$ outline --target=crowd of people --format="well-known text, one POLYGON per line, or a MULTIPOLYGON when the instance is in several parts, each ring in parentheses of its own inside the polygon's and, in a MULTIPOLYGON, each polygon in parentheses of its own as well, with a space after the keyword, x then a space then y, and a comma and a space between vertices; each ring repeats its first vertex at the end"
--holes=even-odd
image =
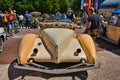
POLYGON ((9 9, 3 12, 4 11, 0 11, 0 27, 4 27, 4 31, 7 35, 8 36, 12 36, 14 32, 15 33, 16 33, 18 28, 22 28, 21 29, 25 27, 25 28, 30 29, 32 24, 30 23, 38 24, 38 20, 39 19, 35 18, 32 23, 32 16, 27 10, 26 13, 24 15, 20 14, 16 14, 16 11, 11 9, 10 7, 9 9))
MULTIPOLYGON (((75 13, 71 12, 64 13, 66 12, 62 13, 56 12, 58 13, 48 15, 50 16, 50 20, 53 21, 58 21, 67 22, 71 22, 76 23, 76 18, 75 13), (54 20, 51 20, 52 19, 54 20)), ((43 15, 43 17, 44 17, 44 16, 43 15)), ((43 19, 43 21, 44 21, 44 20, 43 19)), ((48 19, 48 21, 49 21, 49 20, 48 19)))
MULTIPOLYGON (((18 28, 22 28, 20 29, 25 28, 29 29, 33 27, 35 27, 33 28, 37 27, 39 22, 38 17, 35 17, 34 15, 34 20, 31 13, 27 11, 23 14, 17 14, 15 10, 12 10, 10 7, 8 10, 4 11, 5 12, 0 11, 0 26, 3 27, 4 27, 4 29, 5 33, 9 36, 12 36, 14 32, 16 33, 18 28)), ((76 22, 76 17, 74 13, 70 12, 66 13, 64 13, 58 16, 56 16, 56 20, 57 18, 60 19, 61 19, 65 21, 66 23, 68 19, 72 22, 76 23, 74 22, 76 22)))
MULTIPOLYGON (((20 28, 27 27, 25 28, 30 29, 32 25, 34 26, 34 25, 39 23, 38 18, 36 17, 34 18, 33 23, 33 24, 31 24, 32 20, 32 16, 27 10, 24 15, 20 14, 16 14, 16 11, 11 9, 10 7, 8 10, 3 12, 1 10, 0 13, 0 26, 3 26, 4 28, 5 33, 11 36, 12 36, 14 30, 19 27, 20 28)), ((94 8, 90 7, 92 8, 90 8, 86 11, 82 13, 81 21, 82 25, 83 23, 85 27, 86 26, 85 34, 86 33, 88 33, 92 36, 97 36, 99 32, 100 27, 102 23, 103 21, 104 23, 104 16, 102 14, 98 15, 95 13, 94 8)), ((68 18, 69 19, 73 22, 76 23, 76 17, 74 13, 68 12, 70 13, 65 14, 67 13, 63 13, 61 16, 61 17, 65 22, 68 18)))
POLYGON ((4 27, 4 29, 5 33, 10 35, 11 36, 12 36, 14 27, 14 25, 16 18, 16 11, 11 9, 10 7, 8 10, 3 12, 1 10, 0 13, 0 27, 4 27))

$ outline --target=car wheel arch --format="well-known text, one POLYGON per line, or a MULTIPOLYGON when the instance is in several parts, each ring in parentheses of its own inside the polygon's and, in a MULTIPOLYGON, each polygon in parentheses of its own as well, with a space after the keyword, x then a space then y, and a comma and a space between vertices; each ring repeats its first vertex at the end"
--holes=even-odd
POLYGON ((0 37, 4 42, 5 40, 5 39, 4 35, 1 35, 0 37))

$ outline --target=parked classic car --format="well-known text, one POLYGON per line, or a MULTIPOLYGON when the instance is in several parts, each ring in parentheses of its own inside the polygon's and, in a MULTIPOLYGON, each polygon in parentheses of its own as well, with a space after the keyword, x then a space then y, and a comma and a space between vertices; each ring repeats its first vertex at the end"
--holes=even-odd
POLYGON ((119 46, 120 46, 120 14, 114 14, 113 17, 112 15, 108 21, 107 26, 106 24, 103 28, 102 26, 101 37, 106 40, 119 46))
POLYGON ((54 74, 61 74, 74 72, 83 71, 100 67, 101 66, 97 63, 96 62, 96 51, 94 43, 92 39, 89 35, 85 34, 76 35, 76 34, 72 28, 58 27, 49 27, 51 26, 44 28, 41 30, 39 35, 33 34, 26 34, 22 39, 19 49, 19 55, 17 61, 14 62, 14 66, 15 68, 28 70, 37 71, 54 74), (65 65, 62 65, 63 64, 65 65))
POLYGON ((0 51, 1 53, 4 47, 3 45, 3 41, 7 40, 6 39, 6 35, 4 31, 4 28, 2 27, 0 27, 0 51))

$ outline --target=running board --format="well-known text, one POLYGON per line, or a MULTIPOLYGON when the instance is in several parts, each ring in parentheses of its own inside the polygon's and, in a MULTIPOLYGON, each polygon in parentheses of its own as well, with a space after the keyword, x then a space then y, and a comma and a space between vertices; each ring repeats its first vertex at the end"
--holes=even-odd
POLYGON ((52 69, 48 67, 43 66, 35 63, 31 63, 23 65, 18 65, 16 62, 14 65, 14 68, 26 70, 34 71, 46 73, 53 74, 63 74, 77 72, 84 71, 92 69, 100 68, 100 64, 99 63, 97 64, 88 64, 86 63, 81 65, 81 63, 79 64, 64 68, 57 69, 59 68, 55 69, 52 69))
POLYGON ((101 36, 102 40, 103 38, 104 40, 117 45, 118 43, 119 42, 115 41, 103 36, 101 36))

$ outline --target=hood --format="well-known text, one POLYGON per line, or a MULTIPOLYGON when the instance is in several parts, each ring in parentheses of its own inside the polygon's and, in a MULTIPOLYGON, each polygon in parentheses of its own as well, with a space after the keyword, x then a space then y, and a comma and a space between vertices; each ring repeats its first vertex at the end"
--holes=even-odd
POLYGON ((56 45, 60 45, 61 44, 66 40, 71 37, 72 39, 74 36, 75 35, 73 30, 62 28, 46 28, 48 29, 44 29, 43 32, 44 33, 50 38, 48 39, 50 39, 54 42, 55 42, 56 45))

